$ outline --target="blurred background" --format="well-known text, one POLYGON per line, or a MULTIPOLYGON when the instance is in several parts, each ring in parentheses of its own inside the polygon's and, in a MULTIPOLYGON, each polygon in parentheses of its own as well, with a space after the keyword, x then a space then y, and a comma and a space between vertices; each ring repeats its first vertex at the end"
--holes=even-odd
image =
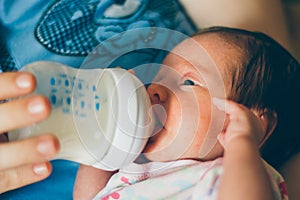
POLYGON ((287 20, 288 29, 290 34, 293 51, 299 62, 300 62, 300 0, 283 0, 283 7, 284 7, 287 19, 286 22, 287 20))

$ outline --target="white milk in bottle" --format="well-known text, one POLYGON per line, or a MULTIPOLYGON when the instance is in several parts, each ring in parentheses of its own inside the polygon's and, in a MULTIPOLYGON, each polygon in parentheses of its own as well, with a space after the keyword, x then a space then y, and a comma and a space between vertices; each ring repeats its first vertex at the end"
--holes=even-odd
POLYGON ((52 133, 58 137, 61 146, 61 150, 55 159, 65 159, 107 170, 115 170, 134 161, 141 152, 152 132, 154 127, 153 115, 150 109, 151 105, 149 97, 143 84, 133 75, 123 69, 76 69, 58 63, 50 62, 35 62, 26 66, 21 70, 31 72, 36 76, 37 82, 37 87, 35 93, 44 95, 49 98, 52 106, 52 111, 50 115, 46 120, 28 127, 9 132, 9 141, 17 140, 26 138, 45 133, 52 133))

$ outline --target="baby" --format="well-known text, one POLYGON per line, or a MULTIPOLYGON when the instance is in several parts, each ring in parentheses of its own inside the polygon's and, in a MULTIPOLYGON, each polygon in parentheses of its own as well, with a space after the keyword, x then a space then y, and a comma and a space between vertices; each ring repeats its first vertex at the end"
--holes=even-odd
POLYGON ((142 154, 150 162, 140 163, 134 163, 116 172, 108 172, 83 166, 78 171, 74 194, 75 199, 85 199, 92 198, 97 192, 95 199, 250 199, 288 199, 287 193, 284 182, 280 174, 262 159, 259 152, 261 147, 267 161, 279 165, 291 156, 299 151, 299 138, 293 131, 296 126, 300 88, 299 90, 300 70, 299 65, 286 50, 266 35, 242 30, 222 27, 214 27, 202 31, 181 43, 166 57, 160 70, 148 89, 149 96, 153 105, 159 105, 154 111, 161 127, 153 134, 142 154), (271 154, 282 157, 276 161, 271 154), (281 149, 277 147, 281 141, 281 149), (270 138, 271 143, 266 142, 270 138))

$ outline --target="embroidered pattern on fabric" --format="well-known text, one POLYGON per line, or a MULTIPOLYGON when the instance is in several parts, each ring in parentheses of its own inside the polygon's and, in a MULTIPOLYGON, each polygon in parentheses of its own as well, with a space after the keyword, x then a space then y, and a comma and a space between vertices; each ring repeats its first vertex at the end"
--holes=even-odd
POLYGON ((17 71, 17 68, 14 60, 7 50, 6 46, 1 42, 0 43, 0 73, 3 72, 13 71, 17 71))
MULTIPOLYGON (((122 2, 114 0, 60 0, 55 3, 43 17, 37 27, 35 33, 36 38, 49 50, 58 54, 78 56, 84 56, 91 52, 98 44, 111 37, 122 32, 138 28, 149 27, 156 27, 173 28, 178 8, 178 4, 177 0, 127 0, 122 2)), ((146 39, 151 40, 151 37, 146 39)))

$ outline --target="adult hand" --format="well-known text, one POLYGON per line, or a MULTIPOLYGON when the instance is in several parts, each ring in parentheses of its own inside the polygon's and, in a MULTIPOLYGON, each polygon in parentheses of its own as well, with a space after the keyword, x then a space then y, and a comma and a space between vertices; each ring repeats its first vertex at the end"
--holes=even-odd
MULTIPOLYGON (((53 157, 59 151, 59 143, 56 137, 50 134, 41 135, 41 136, 13 142, 0 142, 0 193, 2 193, 28 184, 39 181, 45 178, 50 174, 52 169, 50 164, 47 160, 53 157)), ((36 81, 33 75, 25 72, 10 72, 0 74, 0 98, 3 102, 0 106, 0 135, 3 137, 5 133, 11 130, 23 127, 40 121, 46 118, 50 114, 51 106, 49 102, 45 97, 37 95, 32 95, 22 98, 12 98, 29 94, 35 89, 36 81), (4 100, 11 98, 8 102, 4 100)))

